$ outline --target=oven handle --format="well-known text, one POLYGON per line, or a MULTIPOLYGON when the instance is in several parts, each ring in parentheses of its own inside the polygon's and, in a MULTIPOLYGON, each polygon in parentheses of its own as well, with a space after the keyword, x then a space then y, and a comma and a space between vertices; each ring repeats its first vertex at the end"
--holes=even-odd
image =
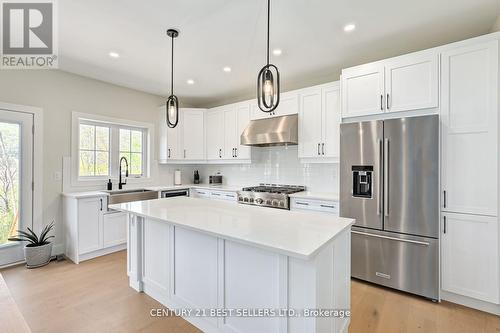
POLYGON ((431 245, 427 242, 423 242, 414 240, 404 239, 393 237, 386 236, 356 231, 351 229, 351 233, 366 236, 390 240, 403 242, 415 244, 418 245, 427 246, 431 245))

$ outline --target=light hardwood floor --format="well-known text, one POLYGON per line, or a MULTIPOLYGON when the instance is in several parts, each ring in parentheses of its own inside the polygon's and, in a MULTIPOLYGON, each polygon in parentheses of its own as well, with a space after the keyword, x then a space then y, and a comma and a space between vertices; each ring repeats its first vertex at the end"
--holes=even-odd
MULTIPOLYGON (((0 271, 17 304, 33 333, 100 332, 139 332, 192 333, 200 331, 181 318, 175 317, 154 318, 149 315, 151 308, 161 308, 160 304, 146 295, 135 291, 128 287, 126 272, 126 252, 120 252, 75 265, 68 261, 54 262, 40 269, 28 270, 23 267, 14 267, 0 271)), ((424 299, 357 281, 352 282, 352 313, 350 333, 390 333, 394 332, 453 333, 500 333, 500 317, 445 302, 436 304, 424 299)))

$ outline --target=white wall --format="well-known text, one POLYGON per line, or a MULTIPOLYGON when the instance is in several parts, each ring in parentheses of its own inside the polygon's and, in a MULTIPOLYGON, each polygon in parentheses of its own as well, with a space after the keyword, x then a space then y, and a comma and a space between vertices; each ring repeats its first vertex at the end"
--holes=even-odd
MULTIPOLYGON (((53 178, 54 172, 62 170, 62 160, 64 156, 70 156, 71 124, 71 112, 74 111, 157 124, 158 106, 162 103, 163 98, 76 75, 64 72, 52 70, 1 70, 0 75, 0 102, 34 106, 43 109, 44 122, 43 199, 43 223, 56 222, 56 245, 61 244, 62 240, 61 220, 62 216, 62 202, 61 198, 62 182, 53 178)), ((158 166, 152 170, 153 178, 151 182, 169 184, 173 183, 173 171, 175 167, 158 166)), ((157 160, 157 151, 155 147, 153 159, 157 160)), ((104 181, 101 188, 105 188, 104 181)), ((184 172, 187 178, 188 172, 184 172)))
POLYGON ((224 183, 231 185, 257 185, 261 182, 266 183, 286 184, 293 185, 304 185, 311 191, 339 193, 339 187, 338 164, 303 164, 299 162, 297 151, 297 146, 290 146, 288 147, 268 147, 264 148, 252 147, 252 164, 232 165, 207 165, 197 166, 203 182, 208 182, 208 176, 219 171, 224 177, 224 183))

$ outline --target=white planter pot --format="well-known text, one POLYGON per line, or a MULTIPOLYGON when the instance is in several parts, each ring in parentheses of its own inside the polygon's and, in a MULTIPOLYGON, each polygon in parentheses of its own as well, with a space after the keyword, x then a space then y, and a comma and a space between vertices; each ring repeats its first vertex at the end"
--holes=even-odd
POLYGON ((52 247, 52 243, 40 246, 32 247, 25 246, 24 249, 26 264, 28 268, 32 268, 39 267, 43 266, 49 263, 51 257, 52 247))

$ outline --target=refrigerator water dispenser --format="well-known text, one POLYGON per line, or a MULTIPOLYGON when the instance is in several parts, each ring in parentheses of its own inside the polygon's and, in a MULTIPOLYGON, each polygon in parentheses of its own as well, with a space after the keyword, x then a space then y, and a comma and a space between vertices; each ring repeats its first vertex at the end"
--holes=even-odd
POLYGON ((372 180, 373 166, 353 166, 352 168, 353 184, 353 188, 352 193, 353 197, 366 198, 372 198, 372 180))

